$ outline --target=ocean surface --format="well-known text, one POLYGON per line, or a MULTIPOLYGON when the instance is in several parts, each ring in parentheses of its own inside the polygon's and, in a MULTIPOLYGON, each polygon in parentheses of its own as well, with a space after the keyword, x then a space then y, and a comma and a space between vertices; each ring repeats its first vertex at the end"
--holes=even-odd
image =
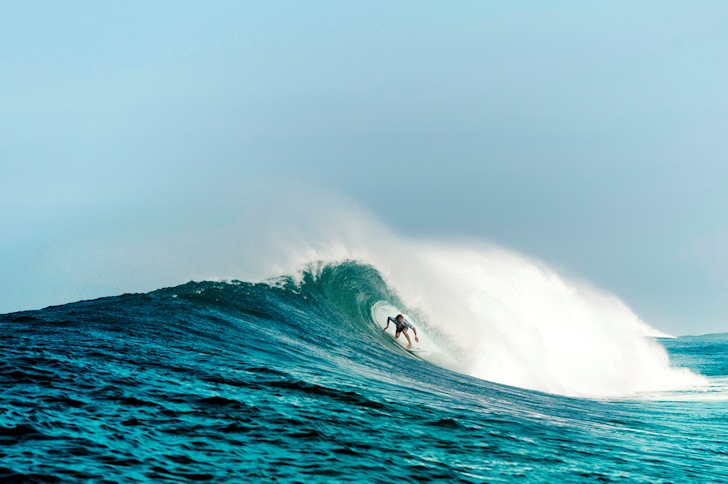
MULTIPOLYGON (((454 320, 445 325, 413 307, 374 267, 353 261, 316 266, 298 275, 264 282, 193 282, 144 294, 129 294, 0 316, 0 482, 132 482, 136 481, 289 482, 728 482, 728 335, 670 338, 633 337, 604 342, 624 345, 623 354, 593 362, 554 364, 560 354, 574 354, 582 344, 558 346, 568 333, 548 331, 541 349, 525 335, 507 339, 510 345, 500 344, 496 333, 482 342, 482 352, 498 356, 500 363, 466 354, 471 347, 457 341, 487 334, 454 320), (419 331, 418 353, 405 351, 390 331, 382 331, 387 315, 404 312, 419 331), (657 381, 675 381, 675 385, 628 386, 632 373, 647 383, 653 370, 657 381), (617 367, 620 361, 627 362, 614 378, 602 367, 617 367), (646 351, 656 354, 644 364, 633 354, 646 351), (534 361, 511 373, 518 361, 534 361), (522 355, 514 342, 525 341, 522 355)), ((603 348, 597 343, 584 354, 598 354, 603 348)))

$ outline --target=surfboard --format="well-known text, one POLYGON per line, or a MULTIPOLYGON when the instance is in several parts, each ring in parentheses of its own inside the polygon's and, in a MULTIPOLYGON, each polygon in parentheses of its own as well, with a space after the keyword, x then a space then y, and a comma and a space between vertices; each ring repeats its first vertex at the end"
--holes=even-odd
POLYGON ((401 348, 413 354, 427 353, 427 351, 415 346, 412 348, 406 348, 406 342, 403 336, 401 339, 397 339, 394 334, 390 333, 388 330, 384 332, 401 348))

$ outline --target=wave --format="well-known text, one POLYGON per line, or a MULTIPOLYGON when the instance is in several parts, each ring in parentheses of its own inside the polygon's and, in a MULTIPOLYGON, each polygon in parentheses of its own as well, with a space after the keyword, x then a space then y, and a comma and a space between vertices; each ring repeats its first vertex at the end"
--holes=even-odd
MULTIPOLYGON (((496 384, 464 374, 468 368, 467 348, 457 338, 460 327, 441 323, 421 308, 414 307, 403 292, 381 269, 371 264, 349 261, 316 263, 295 274, 257 283, 234 281, 193 282, 144 294, 131 294, 0 316, 0 327, 5 343, 0 373, 6 384, 11 419, 0 426, 0 440, 11 446, 5 469, 0 470, 8 478, 33 478, 41 461, 44 474, 96 480, 119 472, 138 480, 167 478, 171 475, 227 480, 300 479, 301 475, 348 479, 352 472, 364 480, 512 480, 526 476, 542 481, 626 478, 648 481, 664 476, 678 463, 683 468, 700 459, 702 481, 720 475, 720 449, 725 436, 714 433, 720 427, 718 407, 695 407, 716 402, 682 402, 702 393, 652 394, 629 402, 576 399, 496 384), (429 351, 411 355, 382 330, 383 317, 396 309, 412 319, 429 351), (402 466, 390 453, 404 442, 409 464, 402 466), (440 355, 461 374, 432 366, 440 355), (260 455, 271 464, 262 474, 260 455), (664 464, 665 448, 674 457, 664 464), (673 400, 669 404, 646 400, 673 400)), ((695 366, 703 347, 719 356, 712 363, 716 382, 725 382, 722 343, 678 339, 663 340, 672 357, 695 366)), ((719 397, 719 387, 709 397, 719 397)))
POLYGON ((545 266, 513 253, 494 248, 478 251, 429 246, 410 252, 410 258, 390 260, 386 272, 370 264, 352 261, 309 263, 299 274, 278 279, 272 283, 307 295, 335 309, 355 331, 393 349, 398 347, 382 330, 388 316, 403 313, 417 327, 420 338, 418 357, 445 368, 496 383, 569 396, 612 397, 645 392, 667 391, 706 385, 707 379, 686 369, 671 366, 666 350, 653 337, 661 334, 643 322, 620 300, 586 285, 567 280, 545 266))

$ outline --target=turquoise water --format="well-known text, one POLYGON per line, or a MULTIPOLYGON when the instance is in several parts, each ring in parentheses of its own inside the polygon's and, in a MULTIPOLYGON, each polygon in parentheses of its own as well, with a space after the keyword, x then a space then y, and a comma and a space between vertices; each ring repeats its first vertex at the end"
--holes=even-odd
POLYGON ((372 308, 381 303, 407 308, 372 267, 347 262, 304 274, 302 281, 284 278, 263 285, 240 282, 193 283, 143 294, 126 295, 0 316, 0 403, 0 480, 22 482, 109 481, 352 482, 435 481, 494 482, 728 482, 728 406, 725 389, 728 378, 728 335, 659 340, 669 353, 672 365, 690 368, 708 378, 708 387, 599 399, 565 397, 493 383, 442 368, 405 351, 373 321, 372 308))

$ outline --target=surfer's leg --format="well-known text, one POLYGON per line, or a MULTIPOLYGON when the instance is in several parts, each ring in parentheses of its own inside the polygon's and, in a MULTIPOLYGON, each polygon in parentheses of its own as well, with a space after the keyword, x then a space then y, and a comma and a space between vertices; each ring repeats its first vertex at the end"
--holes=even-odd
POLYGON ((400 332, 396 332, 395 337, 395 338, 399 338, 400 334, 401 334, 400 332))
POLYGON ((410 338, 408 334, 407 328, 403 328, 403 333, 407 340, 408 344, 406 348, 408 349, 412 348, 412 343, 410 338))

